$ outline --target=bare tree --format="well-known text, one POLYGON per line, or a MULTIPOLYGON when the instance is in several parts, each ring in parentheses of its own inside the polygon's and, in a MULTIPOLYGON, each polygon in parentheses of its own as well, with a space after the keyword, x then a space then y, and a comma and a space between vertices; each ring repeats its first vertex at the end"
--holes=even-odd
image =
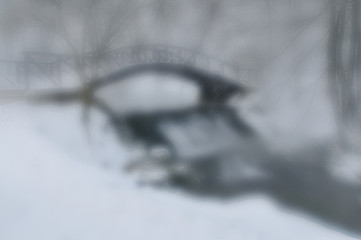
POLYGON ((352 145, 355 141, 355 137, 359 137, 361 130, 361 111, 360 107, 361 101, 361 54, 360 50, 361 44, 361 17, 360 13, 361 9, 361 5, 360 1, 343 1, 331 0, 331 15, 328 51, 328 59, 329 83, 330 93, 334 108, 337 122, 339 129, 339 136, 343 147, 352 145))
MULTIPOLYGON (((30 0, 30 4, 32 11, 33 23, 38 27, 44 29, 49 36, 54 36, 62 40, 62 52, 70 56, 71 64, 82 89, 71 92, 61 94, 60 98, 66 101, 74 99, 79 100, 83 105, 83 121, 87 130, 89 142, 90 140, 88 125, 89 119, 89 110, 91 106, 102 106, 107 109, 103 102, 95 97, 91 82, 103 74, 102 69, 103 64, 107 57, 107 53, 123 39, 126 28, 137 18, 140 9, 145 6, 145 2, 150 5, 151 1, 137 0, 131 1, 121 0, 30 0)), ((59 96, 53 95, 51 98, 59 99, 59 96)))
POLYGON ((144 4, 142 0, 131 1, 101 0, 83 0, 75 1, 67 0, 63 1, 57 0, 32 0, 32 8, 36 23, 38 23, 51 34, 55 34, 58 37, 63 40, 66 49, 72 56, 74 60, 74 65, 80 81, 84 83, 95 77, 98 73, 99 69, 99 64, 105 56, 107 51, 121 38, 125 28, 130 22, 136 18, 136 14, 140 7, 144 4))

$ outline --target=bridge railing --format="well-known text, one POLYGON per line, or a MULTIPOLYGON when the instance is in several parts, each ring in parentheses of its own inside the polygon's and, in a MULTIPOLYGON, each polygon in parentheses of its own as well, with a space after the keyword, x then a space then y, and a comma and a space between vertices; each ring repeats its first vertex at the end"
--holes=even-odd
MULTIPOLYGON (((254 68, 243 68, 239 67, 198 51, 177 46, 165 45, 150 44, 146 45, 137 45, 111 50, 101 56, 97 56, 96 53, 89 53, 84 55, 81 60, 85 70, 93 70, 96 66, 98 74, 107 74, 128 66, 151 63, 172 63, 188 65, 202 69, 212 73, 224 76, 233 81, 250 85, 253 80, 257 78, 257 70, 254 68)), ((41 85, 45 85, 52 88, 61 87, 62 79, 67 73, 76 72, 76 57, 73 55, 39 52, 25 52, 23 61, 0 61, 0 89, 25 89, 25 90, 37 88, 41 85)))
POLYGON ((139 64, 153 63, 157 62, 164 63, 175 63, 189 65, 210 71, 216 74, 224 75, 231 79, 245 83, 257 77, 257 70, 254 68, 241 68, 198 51, 176 46, 166 45, 153 45, 138 45, 130 47, 126 47, 110 51, 106 55, 104 65, 110 68, 114 68, 118 69, 122 67, 139 64))

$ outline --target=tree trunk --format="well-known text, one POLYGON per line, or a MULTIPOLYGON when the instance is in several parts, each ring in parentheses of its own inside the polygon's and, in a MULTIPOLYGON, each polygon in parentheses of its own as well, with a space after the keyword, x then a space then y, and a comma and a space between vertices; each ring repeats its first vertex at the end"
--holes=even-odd
POLYGON ((359 1, 343 1, 331 0, 330 23, 330 30, 328 46, 328 62, 329 84, 330 95, 334 108, 335 116, 338 128, 339 139, 342 147, 352 147, 355 142, 355 137, 361 136, 361 125, 360 127, 361 112, 360 108, 361 100, 360 92, 361 88, 361 83, 360 79, 361 75, 361 68, 360 42, 361 38, 360 21, 360 17, 361 5, 359 1))

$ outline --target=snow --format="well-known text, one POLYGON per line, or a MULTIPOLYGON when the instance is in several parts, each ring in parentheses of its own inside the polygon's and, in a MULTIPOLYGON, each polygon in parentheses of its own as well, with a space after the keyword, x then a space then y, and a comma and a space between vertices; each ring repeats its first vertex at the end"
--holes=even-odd
POLYGON ((170 74, 151 74, 140 74, 134 77, 129 78, 124 81, 120 81, 105 87, 101 89, 96 93, 97 97, 101 99, 116 112, 148 112, 183 108, 195 105, 198 102, 199 90, 195 84, 190 81, 184 81, 184 79, 170 74), (113 101, 116 96, 117 101, 113 101))
POLYGON ((117 239, 176 239, 213 239, 276 240, 285 239, 289 240, 352 239, 314 221, 287 211, 265 196, 256 195, 225 201, 196 198, 176 190, 168 191, 146 187, 139 187, 120 169, 130 153, 119 141, 106 123, 106 118, 99 113, 93 111, 89 128, 90 132, 89 136, 82 125, 80 106, 33 106, 22 103, 0 105, 0 239, 9 240, 35 239, 42 240, 117 239))

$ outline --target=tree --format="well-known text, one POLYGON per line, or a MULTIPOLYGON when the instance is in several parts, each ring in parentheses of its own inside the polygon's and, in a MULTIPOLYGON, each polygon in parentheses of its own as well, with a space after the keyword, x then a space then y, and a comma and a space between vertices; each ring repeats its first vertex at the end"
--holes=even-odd
POLYGON ((334 107, 336 120, 338 125, 340 141, 343 147, 354 145, 355 141, 355 137, 359 137, 361 133, 361 111, 360 107, 361 101, 361 22, 361 5, 360 1, 343 1, 331 0, 329 45, 328 46, 328 64, 330 96, 334 107))
POLYGON ((81 0, 77 1, 69 0, 32 0, 32 8, 36 23, 47 31, 49 35, 53 34, 63 40, 64 50, 70 54, 74 61, 75 70, 81 82, 84 83, 95 77, 99 72, 99 64, 104 58, 107 52, 123 35, 125 27, 136 17, 136 13, 144 4, 142 0, 129 1, 103 0, 81 0))

